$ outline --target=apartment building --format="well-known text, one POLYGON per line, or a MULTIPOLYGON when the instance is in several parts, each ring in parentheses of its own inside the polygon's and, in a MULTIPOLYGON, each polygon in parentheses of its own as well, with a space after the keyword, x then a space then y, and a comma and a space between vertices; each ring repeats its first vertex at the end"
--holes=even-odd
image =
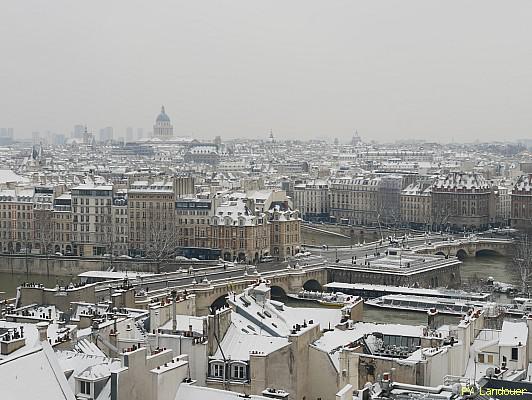
POLYGON ((202 199, 190 197, 177 199, 175 212, 176 216, 178 243, 179 247, 205 248, 209 247, 210 223, 210 219, 213 215, 213 203, 211 199, 202 199))
POLYGON ((34 244, 33 205, 34 189, 22 188, 17 187, 13 189, 7 189, 0 191, 0 235, 1 247, 3 252, 12 253, 30 252, 34 244))
POLYGON ((167 260, 178 254, 203 259, 215 259, 222 257, 227 260, 256 261, 269 254, 281 259, 299 253, 301 240, 299 212, 292 209, 292 203, 284 191, 266 190, 215 196, 179 197, 175 178, 166 178, 130 179, 127 188, 121 188, 117 185, 88 183, 76 186, 66 193, 51 187, 37 187, 29 189, 4 190, 0 194, 0 241, 4 252, 33 252, 43 254, 60 253, 64 255, 95 256, 114 255, 138 255, 160 260, 167 260))
POLYGON ((220 249, 223 259, 229 261, 250 261, 257 262, 262 257, 270 254, 270 234, 267 215, 263 213, 255 213, 248 207, 243 199, 238 197, 227 197, 223 202, 216 207, 215 214, 211 219, 211 247, 220 249))
POLYGON ((376 207, 378 223, 387 225, 396 226, 400 223, 400 201, 402 185, 402 175, 391 174, 380 177, 377 194, 377 202, 376 207))
POLYGON ((432 214, 433 222, 440 228, 449 227, 455 231, 465 229, 483 229, 489 226, 495 213, 495 204, 494 190, 492 184, 485 179, 483 175, 476 173, 453 172, 444 176, 439 177, 432 186, 432 214))
POLYGON ((293 211, 284 204, 275 204, 267 213, 269 222, 271 255, 280 259, 284 259, 287 257, 292 256, 299 252, 301 240, 300 235, 300 220, 298 211, 293 211))
POLYGON ((495 187, 496 209, 494 221, 495 225, 503 227, 509 226, 511 215, 511 193, 512 189, 502 184, 500 184, 495 187))
POLYGON ((165 246, 176 240, 175 203, 177 198, 176 183, 175 179, 167 177, 151 177, 153 178, 129 180, 128 187, 129 253, 148 255, 151 250, 155 251, 161 246, 165 246))
POLYGON ((329 220, 329 186, 327 182, 323 180, 314 180, 304 183, 294 185, 293 196, 294 208, 300 211, 303 220, 317 222, 329 220))
POLYGON ((113 227, 112 243, 110 243, 110 253, 114 256, 127 255, 129 250, 129 238, 128 205, 127 189, 117 190, 114 196, 111 208, 112 209, 113 227))
POLYGON ((46 254, 46 250, 50 245, 46 243, 50 238, 50 234, 53 235, 51 245, 54 253, 59 252, 66 255, 78 254, 78 247, 73 238, 73 227, 72 222, 73 218, 72 213, 72 197, 70 193, 63 193, 63 194, 55 198, 53 202, 52 217, 52 222, 53 230, 47 234, 43 234, 43 239, 45 239, 40 251, 46 254))
POLYGON ((378 197, 379 184, 382 178, 372 177, 358 177, 354 178, 348 177, 334 178, 329 182, 330 202, 330 214, 332 220, 340 223, 360 225, 373 225, 377 223, 377 213, 376 208, 378 197))
POLYGON ((402 224, 415 228, 424 229, 431 225, 432 205, 431 189, 430 184, 419 182, 407 186, 401 193, 400 201, 401 207, 401 218, 402 224))
POLYGON ((48 187, 38 186, 34 188, 33 206, 34 242, 32 251, 37 253, 48 254, 54 250, 52 246, 54 238, 53 203, 54 195, 54 187, 48 187))
POLYGON ((110 244, 113 240, 112 225, 112 214, 113 186, 109 185, 97 185, 93 183, 89 183, 73 187, 71 191, 72 201, 72 212, 73 240, 74 244, 80 256, 98 256, 107 254, 111 251, 110 244))
POLYGON ((513 228, 529 230, 532 229, 532 174, 524 175, 519 177, 511 192, 511 225, 513 228))

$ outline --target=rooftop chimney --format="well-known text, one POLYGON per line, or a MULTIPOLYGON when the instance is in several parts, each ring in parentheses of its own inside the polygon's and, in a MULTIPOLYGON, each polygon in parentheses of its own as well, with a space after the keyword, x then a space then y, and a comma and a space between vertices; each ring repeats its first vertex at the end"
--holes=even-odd
POLYGON ((172 332, 173 334, 177 334, 177 326, 176 307, 177 290, 173 290, 171 291, 172 301, 172 332))
POLYGON ((433 330, 436 329, 436 317, 438 314, 438 312, 436 308, 432 308, 427 311, 428 318, 428 328, 433 330))
POLYGON ((43 321, 36 324, 39 336, 39 340, 42 342, 45 341, 49 340, 48 339, 47 335, 48 323, 43 321))

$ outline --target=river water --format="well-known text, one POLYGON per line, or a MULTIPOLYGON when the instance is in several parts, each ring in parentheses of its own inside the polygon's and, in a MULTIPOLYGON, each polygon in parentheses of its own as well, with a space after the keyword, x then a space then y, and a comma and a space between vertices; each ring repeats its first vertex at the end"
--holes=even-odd
MULTIPOLYGON (((484 257, 466 258, 461 267, 461 273, 462 279, 467 289, 469 281, 473 286, 482 278, 492 277, 497 281, 514 284, 519 284, 518 277, 513 274, 506 267, 507 259, 503 257, 489 256, 484 257)), ((71 277, 61 277, 34 275, 4 273, 0 273, 0 292, 6 292, 6 294, 0 296, 13 297, 16 295, 16 287, 23 282, 35 282, 42 283, 47 287, 53 287, 58 283, 63 285, 70 282, 71 277)), ((365 305, 364 312, 364 320, 370 322, 380 322, 410 324, 425 324, 427 317, 422 313, 376 309, 365 305)), ((317 307, 315 303, 285 298, 281 299, 288 305, 302 307, 317 307)), ((503 298, 502 301, 508 300, 503 298)))
MULTIPOLYGON (((465 259, 461 267, 461 274, 463 283, 465 289, 477 286, 480 278, 486 279, 489 275, 496 281, 519 285, 519 278, 506 267, 507 262, 507 258, 495 256, 486 256, 484 257, 473 257, 465 259)), ((427 324, 427 317, 424 313, 399 310, 394 310, 380 309, 364 305, 364 311, 363 320, 367 322, 390 323, 413 325, 427 324)), ((290 306, 305 307, 317 307, 316 303, 312 302, 288 298, 278 299, 290 306)), ((457 317, 447 316, 440 316, 440 319, 444 319, 446 324, 456 322, 457 317)), ((505 295, 500 295, 496 300, 502 302, 507 303, 511 301, 505 295)))

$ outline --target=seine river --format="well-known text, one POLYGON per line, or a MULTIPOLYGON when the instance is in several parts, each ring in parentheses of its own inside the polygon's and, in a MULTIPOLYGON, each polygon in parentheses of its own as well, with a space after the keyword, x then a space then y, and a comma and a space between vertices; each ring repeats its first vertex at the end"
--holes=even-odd
MULTIPOLYGON (((503 257, 483 257, 469 258, 464 261, 461 267, 461 272, 462 280, 467 286, 467 282, 478 282, 478 278, 484 278, 491 276, 497 281, 515 284, 519 283, 517 277, 511 274, 506 267, 507 260, 503 257)), ((6 295, 0 295, 1 296, 14 297, 16 294, 16 287, 25 281, 42 283, 47 287, 53 287, 58 283, 65 284, 70 281, 70 277, 59 277, 35 275, 0 273, 0 292, 6 292, 6 295)), ((369 307, 365 307, 364 314, 364 320, 370 322, 382 322, 412 324, 422 324, 426 323, 426 317, 423 313, 391 311, 381 310, 369 307)), ((288 305, 308 307, 316 307, 315 303, 300 301, 287 298, 283 299, 288 305)))
MULTIPOLYGON (((519 285, 518 278, 512 274, 506 267, 507 259, 503 257, 488 256, 484 257, 467 258, 463 263, 461 267, 461 273, 463 284, 467 287, 469 282, 477 283, 480 278, 486 278, 490 276, 497 281, 519 285)), ((375 308, 368 306, 364 306, 364 314, 363 319, 367 322, 395 323, 415 325, 427 323, 427 317, 424 313, 403 311, 385 310, 375 308)), ((302 307, 317 307, 316 303, 288 298, 278 299, 283 301, 288 305, 302 307)), ((451 316, 444 316, 450 323, 456 321, 456 318, 451 316)), ((510 302, 507 298, 501 296, 500 301, 505 302, 510 302)))

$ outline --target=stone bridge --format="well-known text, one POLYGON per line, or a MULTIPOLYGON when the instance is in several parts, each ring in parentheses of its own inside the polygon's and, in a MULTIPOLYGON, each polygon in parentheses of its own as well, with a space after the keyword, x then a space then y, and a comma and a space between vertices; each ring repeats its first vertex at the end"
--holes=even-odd
POLYGON ((426 244, 413 247, 412 249, 415 253, 424 254, 441 255, 453 257, 455 256, 461 260, 467 257, 472 257, 482 255, 498 255, 505 256, 510 254, 513 241, 509 239, 475 238, 475 239, 462 238, 449 241, 438 242, 433 244, 426 244))
POLYGON ((187 291, 196 295, 196 307, 198 315, 205 315, 209 313, 209 308, 213 307, 217 308, 225 304, 225 299, 229 292, 241 292, 255 282, 260 278, 266 279, 270 281, 273 295, 284 295, 288 293, 296 293, 304 288, 310 290, 322 290, 322 286, 327 283, 327 271, 324 265, 295 269, 288 269, 285 271, 279 271, 254 275, 250 275, 246 277, 229 279, 213 282, 203 281, 187 289, 187 291))

